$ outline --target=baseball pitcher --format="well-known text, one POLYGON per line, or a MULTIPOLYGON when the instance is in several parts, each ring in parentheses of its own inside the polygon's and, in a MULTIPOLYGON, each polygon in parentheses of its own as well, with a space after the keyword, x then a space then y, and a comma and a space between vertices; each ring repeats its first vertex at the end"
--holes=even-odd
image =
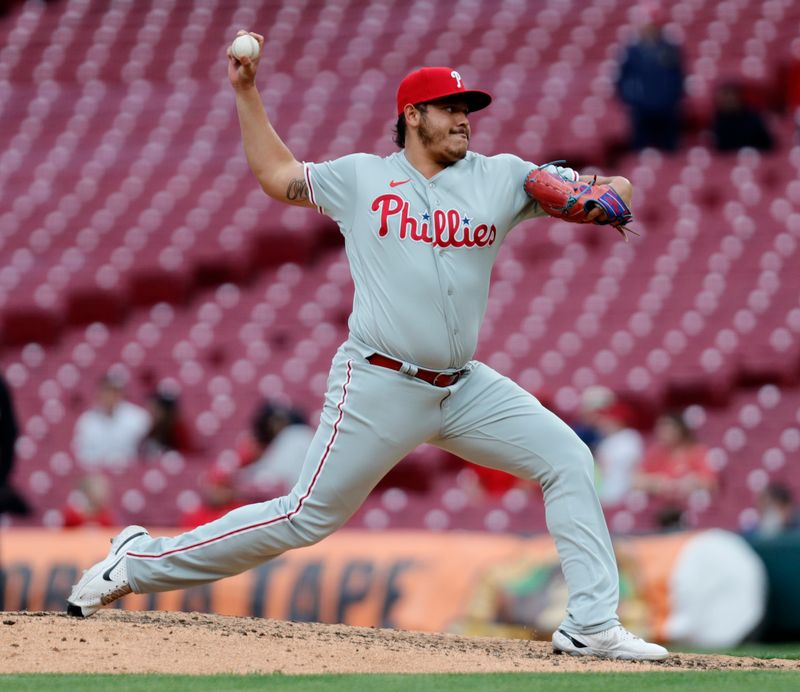
MULTIPOLYGON (((172 538, 152 538, 144 527, 129 526, 113 540, 109 556, 86 572, 68 598, 68 613, 85 617, 128 593, 147 593, 191 587, 240 573, 292 549, 318 542, 344 524, 379 481, 400 460, 420 444, 429 443, 474 462, 541 483, 548 527, 556 543, 569 592, 567 614, 552 639, 556 652, 629 659, 661 660, 668 655, 665 648, 646 642, 625 630, 618 621, 618 573, 611 542, 594 486, 592 454, 567 425, 514 382, 472 358, 486 305, 492 265, 507 234, 521 221, 546 213, 579 222, 608 223, 622 231, 630 218, 631 185, 623 178, 582 178, 570 168, 537 166, 510 154, 488 157, 469 151, 471 113, 490 106, 490 94, 467 88, 459 72, 449 67, 427 67, 411 73, 398 86, 396 107, 398 152, 386 157, 357 153, 322 163, 298 162, 271 125, 255 83, 259 58, 236 57, 228 50, 229 77, 234 90, 246 157, 264 193, 285 203, 314 208, 331 217, 341 229, 355 288, 349 335, 333 358, 320 423, 295 486, 287 496, 239 508, 218 520, 172 538)), ((263 49, 263 37, 252 34, 263 49)))

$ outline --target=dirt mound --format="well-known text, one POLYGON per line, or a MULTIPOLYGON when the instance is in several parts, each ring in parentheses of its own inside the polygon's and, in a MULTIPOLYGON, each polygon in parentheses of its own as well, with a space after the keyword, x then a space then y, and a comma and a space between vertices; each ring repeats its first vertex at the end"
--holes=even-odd
POLYGON ((0 673, 45 672, 72 673, 172 673, 179 674, 272 673, 297 674, 379 672, 390 673, 609 671, 627 671, 699 669, 799 668, 798 662, 721 656, 678 654, 661 663, 612 662, 553 655, 549 643, 363 628, 340 625, 311 624, 199 614, 107 610, 83 621, 58 613, 0 613, 0 673))

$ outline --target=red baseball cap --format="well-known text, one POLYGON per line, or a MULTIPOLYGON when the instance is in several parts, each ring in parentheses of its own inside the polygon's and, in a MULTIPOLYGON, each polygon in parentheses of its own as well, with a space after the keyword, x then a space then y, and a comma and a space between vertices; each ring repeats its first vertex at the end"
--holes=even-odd
POLYGON ((457 95, 464 98, 471 112, 480 110, 488 106, 491 102, 492 98, 489 93, 478 90, 467 90, 460 74, 455 70, 449 67, 425 67, 411 73, 402 80, 397 91, 397 115, 402 114, 405 105, 422 103, 450 96, 457 95))

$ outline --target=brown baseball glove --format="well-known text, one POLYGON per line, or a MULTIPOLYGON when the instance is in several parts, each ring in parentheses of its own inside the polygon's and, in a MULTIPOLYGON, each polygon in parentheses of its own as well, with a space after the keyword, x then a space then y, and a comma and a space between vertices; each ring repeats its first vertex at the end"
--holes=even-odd
POLYGON ((627 233, 638 234, 627 226, 633 219, 631 210, 612 186, 596 183, 596 178, 590 183, 580 181, 572 182, 568 181, 544 169, 551 164, 547 164, 529 171, 524 183, 524 188, 529 197, 535 200, 548 215, 574 223, 594 223, 602 225, 610 225, 618 231, 627 243, 628 237, 627 233), (602 209, 602 213, 590 219, 589 215, 596 208, 602 209))

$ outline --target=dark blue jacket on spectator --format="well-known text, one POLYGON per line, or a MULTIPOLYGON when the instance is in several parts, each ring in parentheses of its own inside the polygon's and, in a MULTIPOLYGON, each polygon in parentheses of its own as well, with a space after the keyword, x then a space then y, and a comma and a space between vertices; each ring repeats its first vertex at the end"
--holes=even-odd
POLYGON ((682 97, 684 76, 682 64, 682 56, 679 47, 661 36, 653 39, 642 40, 630 45, 626 50, 620 65, 620 72, 617 83, 617 89, 620 99, 629 106, 647 112, 674 110, 682 97))

